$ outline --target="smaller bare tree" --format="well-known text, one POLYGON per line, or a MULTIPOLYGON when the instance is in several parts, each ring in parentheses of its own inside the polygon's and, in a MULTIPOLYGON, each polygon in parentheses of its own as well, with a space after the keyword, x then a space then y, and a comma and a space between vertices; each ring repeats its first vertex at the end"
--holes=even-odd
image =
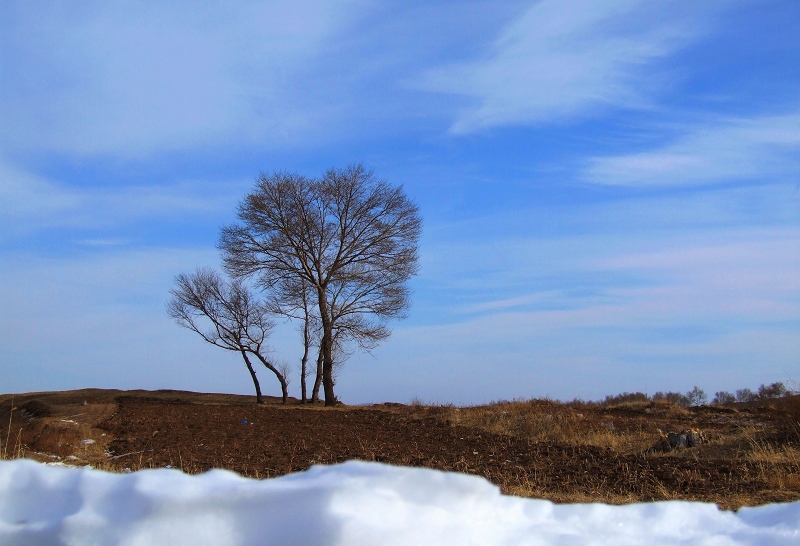
POLYGON ((190 275, 180 274, 175 279, 176 287, 170 291, 172 297, 167 305, 167 312, 178 324, 197 333, 207 342, 218 347, 240 353, 250 374, 256 390, 257 403, 263 403, 259 381, 248 355, 253 355, 268 369, 274 373, 281 386, 283 404, 287 403, 288 389, 286 371, 265 357, 265 342, 273 325, 266 305, 256 300, 244 284, 238 280, 228 282, 211 269, 203 268, 190 275))

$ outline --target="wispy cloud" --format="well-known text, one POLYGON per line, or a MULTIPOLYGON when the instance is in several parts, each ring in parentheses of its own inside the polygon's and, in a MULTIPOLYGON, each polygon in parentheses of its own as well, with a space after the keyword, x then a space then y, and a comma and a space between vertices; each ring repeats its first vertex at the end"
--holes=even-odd
POLYGON ((772 229, 725 233, 725 241, 707 242, 675 241, 668 247, 656 251, 635 253, 610 258, 597 263, 601 268, 622 271, 637 270, 660 279, 659 286, 626 289, 625 293, 632 299, 637 312, 674 321, 683 318, 692 318, 715 323, 758 321, 762 322, 795 320, 800 310, 800 251, 800 232, 796 229, 772 229))
POLYGON ((76 241, 77 244, 88 247, 103 248, 108 248, 120 246, 123 246, 129 243, 129 239, 117 238, 94 238, 90 239, 81 239, 76 241))
POLYGON ((497 126, 534 124, 573 117, 607 107, 635 107, 649 104, 659 79, 653 69, 654 63, 696 39, 700 34, 699 24, 689 14, 697 15, 697 8, 683 3, 676 9, 672 3, 632 0, 613 0, 602 2, 587 0, 543 0, 532 5, 502 31, 489 52, 482 58, 441 67, 427 72, 419 84, 423 89, 461 95, 472 101, 457 117, 451 128, 453 133, 468 133, 497 126))
POLYGON ((452 264, 465 262, 468 253, 470 265, 458 270, 429 271, 429 275, 447 275, 441 285, 455 302, 459 293, 469 293, 476 301, 450 306, 452 322, 482 315, 520 312, 547 315, 552 324, 560 316, 583 326, 673 324, 695 320, 713 323, 793 320, 800 311, 800 234, 796 228, 751 229, 725 229, 703 234, 674 233, 670 236, 654 236, 638 241, 622 241, 624 235, 602 237, 587 236, 544 242, 534 240, 516 245, 520 259, 516 260, 483 254, 484 248, 476 246, 449 257, 452 264))
MULTIPOLYGON (((770 380, 786 380, 796 366, 800 340, 796 335, 800 313, 800 233, 796 228, 724 231, 702 235, 695 233, 639 242, 636 249, 603 244, 594 257, 581 252, 573 256, 578 244, 570 240, 558 251, 558 242, 547 252, 531 243, 523 263, 501 262, 515 296, 494 299, 495 290, 474 292, 484 299, 472 306, 461 306, 435 324, 399 324, 395 336, 380 355, 382 365, 377 372, 367 362, 357 374, 369 374, 369 381, 389 392, 399 387, 434 400, 476 401, 448 376, 454 368, 482 378, 481 400, 538 395, 599 398, 613 391, 657 389, 688 390, 695 383, 707 389, 733 389, 770 380), (529 263, 538 259, 546 270, 555 268, 550 251, 563 257, 562 279, 555 289, 544 287, 538 271, 527 268, 529 263), (407 371, 408 361, 427 371, 423 382, 407 371)), ((441 299, 455 299, 453 287, 441 299)), ((596 240, 586 238, 583 245, 593 247, 596 240)), ((457 277, 461 271, 451 268, 448 275, 457 277)), ((480 260, 481 256, 471 253, 469 259, 480 260)), ((346 381, 356 380, 354 371, 346 381)))
POLYGON ((683 186, 747 180, 752 181, 791 181, 800 179, 800 113, 791 112, 786 114, 745 119, 729 119, 687 129, 684 135, 671 144, 656 150, 618 156, 593 158, 583 173, 583 178, 593 183, 624 186, 683 186))
POLYGON ((129 222, 153 218, 169 219, 215 213, 231 214, 239 198, 251 184, 251 180, 181 180, 162 185, 118 186, 111 181, 106 186, 93 186, 73 187, 21 169, 0 157, 0 201, 4 202, 0 210, 1 240, 33 233, 42 229, 71 227, 82 228, 109 228, 129 222))
MULTIPOLYGON (((729 244, 740 244, 750 234, 769 251, 796 262, 797 253, 783 235, 797 226, 800 219, 800 192, 793 183, 709 188, 693 192, 647 193, 627 198, 571 204, 568 209, 547 200, 489 215, 478 215, 426 232, 421 249, 423 277, 416 288, 415 308, 423 320, 459 320, 482 313, 515 310, 569 310, 620 303, 633 296, 625 290, 645 289, 672 283, 679 271, 648 265, 646 260, 665 255, 660 264, 685 265, 690 276, 704 255, 709 260, 729 244), (784 245, 778 248, 771 243, 773 237, 784 245), (626 258, 631 267, 623 267, 626 258)), ((778 259, 763 255, 758 242, 747 247, 758 257, 756 264, 778 259)), ((754 292, 774 284, 775 278, 752 282, 754 292)), ((720 257, 719 272, 734 270, 735 259, 724 263, 720 257)), ((775 276, 780 271, 795 271, 782 266, 774 269, 775 276)), ((706 262, 708 272, 715 270, 711 262, 706 262)), ((695 290, 701 296, 706 287, 695 290)))
POLYGON ((29 151, 55 151, 61 153, 142 156, 155 151, 178 150, 228 141, 286 143, 309 138, 328 112, 323 103, 309 109, 304 102, 314 91, 296 77, 326 52, 323 44, 360 13, 348 2, 301 1, 289 3, 205 3, 190 8, 158 2, 143 2, 133 10, 128 6, 98 2, 76 6, 66 3, 50 3, 35 10, 23 5, 3 5, 0 30, 4 35, 2 63, 3 83, 0 93, 0 116, 3 120, 0 142, 6 149, 29 151))
POLYGON ((0 155, 0 198, 4 204, 0 211, 0 220, 4 223, 28 222, 37 217, 53 216, 80 205, 80 197, 74 192, 59 188, 46 178, 16 167, 0 155))

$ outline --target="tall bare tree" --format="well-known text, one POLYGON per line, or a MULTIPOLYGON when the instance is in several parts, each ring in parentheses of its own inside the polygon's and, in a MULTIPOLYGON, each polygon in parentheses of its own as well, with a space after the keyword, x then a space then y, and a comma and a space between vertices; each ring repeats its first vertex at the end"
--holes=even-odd
MULTIPOLYGON (((302 279, 293 284, 287 282, 279 289, 274 285, 269 292, 269 308, 275 315, 282 315, 301 322, 300 330, 303 340, 303 351, 300 368, 301 384, 301 399, 303 403, 319 401, 319 396, 323 375, 322 326, 321 320, 315 310, 315 289, 302 279), (308 397, 308 378, 312 373, 308 365, 311 349, 317 347, 316 363, 313 370, 314 378, 310 401, 308 397)), ((346 345, 350 328, 343 322, 333 333, 333 342, 332 351, 334 384, 337 371, 351 354, 346 345)))
POLYGON ((307 401, 307 381, 308 373, 307 366, 309 354, 315 335, 315 323, 311 305, 312 305, 307 288, 306 283, 302 281, 300 289, 300 299, 302 310, 302 328, 304 352, 301 358, 301 400, 304 405, 307 401))
MULTIPOLYGON (((301 358, 300 377, 301 402, 305 404, 308 400, 307 395, 307 380, 310 373, 308 369, 308 361, 312 347, 318 344, 319 338, 320 322, 314 312, 314 305, 312 288, 302 277, 293 279, 285 279, 277 285, 273 286, 267 291, 268 297, 268 306, 272 313, 301 321, 300 329, 303 340, 303 353, 301 358)), ((321 371, 321 365, 316 367, 321 371)))
MULTIPOLYGON (((348 340, 341 330, 338 329, 333 331, 333 340, 331 352, 332 360, 332 372, 331 374, 334 385, 338 372, 343 366, 345 362, 351 355, 353 351, 347 346, 347 342, 353 340, 348 340)), ((312 391, 311 401, 315 402, 319 401, 319 393, 322 385, 324 353, 322 349, 321 336, 321 321, 317 320, 318 324, 317 331, 317 344, 318 352, 315 371, 315 380, 312 391)))
POLYGON ((418 207, 407 198, 401 187, 390 185, 359 164, 345 169, 331 169, 320 180, 284 173, 260 176, 254 191, 240 204, 238 212, 240 223, 223 229, 220 238, 225 267, 235 277, 256 275, 263 288, 278 291, 301 280, 312 289, 321 325, 322 380, 326 405, 336 404, 333 375, 333 355, 337 332, 367 348, 373 347, 391 334, 386 321, 403 316, 410 303, 410 294, 407 282, 418 270, 417 244, 422 230, 418 207))
POLYGON ((191 275, 181 274, 175 278, 176 287, 170 291, 172 297, 167 304, 167 312, 178 324, 199 334, 206 342, 224 349, 239 352, 244 360, 255 387, 257 403, 264 403, 259 382, 248 354, 256 357, 264 366, 275 374, 281 386, 283 404, 287 403, 288 391, 286 373, 265 357, 265 342, 273 326, 267 306, 256 300, 240 280, 227 281, 211 269, 202 268, 191 275))

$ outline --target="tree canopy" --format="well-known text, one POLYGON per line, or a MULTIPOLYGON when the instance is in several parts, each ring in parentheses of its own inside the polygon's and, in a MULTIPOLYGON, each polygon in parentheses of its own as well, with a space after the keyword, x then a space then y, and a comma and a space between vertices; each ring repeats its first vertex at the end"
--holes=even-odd
POLYGON ((417 206, 407 198, 401 186, 393 186, 359 164, 343 169, 330 169, 319 180, 286 173, 260 176, 254 191, 245 197, 238 210, 239 223, 223 228, 219 242, 225 269, 235 278, 255 277, 277 311, 288 314, 297 309, 300 292, 315 302, 315 317, 321 325, 320 353, 323 366, 322 377, 326 405, 334 405, 333 352, 335 344, 352 341, 365 348, 372 348, 390 335, 387 320, 403 317, 410 304, 410 291, 407 281, 418 272, 418 245, 422 223, 417 206))

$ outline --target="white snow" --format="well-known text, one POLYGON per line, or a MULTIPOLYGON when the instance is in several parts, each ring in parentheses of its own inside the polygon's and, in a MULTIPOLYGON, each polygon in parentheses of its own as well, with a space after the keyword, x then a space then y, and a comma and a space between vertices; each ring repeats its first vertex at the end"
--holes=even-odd
POLYGON ((721 511, 713 504, 674 501, 620 506, 597 504, 555 505, 549 502, 500 495, 499 489, 480 477, 354 461, 334 466, 316 466, 305 472, 267 480, 247 479, 229 471, 215 470, 192 477, 177 470, 157 469, 124 474, 113 474, 87 468, 53 467, 27 460, 0 461, 0 545, 216 545, 467 545, 471 544, 524 545, 791 545, 800 545, 800 502, 745 508, 736 513, 721 511))

